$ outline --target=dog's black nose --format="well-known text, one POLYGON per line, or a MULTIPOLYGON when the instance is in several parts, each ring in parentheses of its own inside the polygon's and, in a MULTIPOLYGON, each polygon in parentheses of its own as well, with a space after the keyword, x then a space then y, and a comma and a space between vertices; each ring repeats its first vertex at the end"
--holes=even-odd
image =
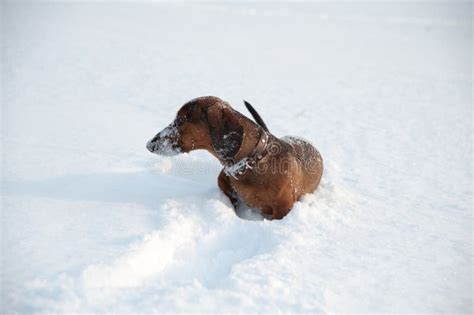
POLYGON ((160 133, 159 133, 155 135, 151 140, 147 142, 146 147, 149 151, 153 153, 155 150, 156 152, 156 146, 157 142, 160 138, 160 133))
POLYGON ((155 142, 152 141, 154 140, 151 140, 147 142, 146 147, 149 151, 153 153, 155 150, 155 142))

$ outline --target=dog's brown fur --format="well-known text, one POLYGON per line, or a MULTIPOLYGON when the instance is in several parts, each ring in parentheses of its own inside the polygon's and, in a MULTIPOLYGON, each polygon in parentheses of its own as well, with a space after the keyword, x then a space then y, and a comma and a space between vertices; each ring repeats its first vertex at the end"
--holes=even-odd
MULTIPOLYGON (((266 148, 260 159, 255 159, 255 163, 252 168, 247 168, 235 177, 222 170, 218 177, 218 185, 222 192, 231 200, 232 204, 236 206, 239 198, 252 208, 260 209, 263 214, 275 219, 282 219, 291 209, 294 203, 303 195, 315 191, 320 181, 323 170, 322 158, 317 150, 306 141, 293 138, 278 138, 269 134, 266 148)), ((174 122, 157 135, 147 144, 147 148, 154 153, 161 154, 171 153, 165 150, 171 148, 176 152, 189 152, 193 150, 204 149, 211 153, 224 165, 241 160, 252 155, 259 142, 264 131, 262 127, 238 112, 232 109, 230 105, 217 97, 208 96, 195 99, 187 103, 180 109, 174 122)))

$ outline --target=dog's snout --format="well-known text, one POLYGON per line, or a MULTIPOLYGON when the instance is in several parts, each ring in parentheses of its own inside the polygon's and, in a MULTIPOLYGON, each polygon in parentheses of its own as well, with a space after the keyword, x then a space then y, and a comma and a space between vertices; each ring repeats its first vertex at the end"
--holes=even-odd
POLYGON ((181 148, 179 145, 179 132, 174 124, 170 124, 170 125, 161 131, 156 135, 149 141, 147 142, 146 147, 150 152, 155 154, 169 156, 178 154, 182 152, 181 148))
POLYGON ((148 141, 146 144, 146 148, 151 152, 155 151, 154 150, 154 144, 152 140, 148 141))
POLYGON ((150 140, 146 143, 146 147, 149 151, 153 153, 156 149, 156 144, 160 137, 160 135, 159 133, 156 135, 150 140))

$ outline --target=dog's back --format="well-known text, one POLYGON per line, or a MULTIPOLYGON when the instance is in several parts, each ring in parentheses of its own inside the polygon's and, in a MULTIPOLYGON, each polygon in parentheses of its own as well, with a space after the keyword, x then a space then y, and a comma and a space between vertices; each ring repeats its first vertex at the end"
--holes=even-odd
POLYGON ((302 181, 301 186, 303 190, 301 195, 313 192, 317 187, 320 181, 323 171, 323 160, 318 150, 316 150, 314 146, 306 140, 298 137, 290 136, 286 136, 279 139, 290 147, 289 151, 291 152, 298 161, 302 181))

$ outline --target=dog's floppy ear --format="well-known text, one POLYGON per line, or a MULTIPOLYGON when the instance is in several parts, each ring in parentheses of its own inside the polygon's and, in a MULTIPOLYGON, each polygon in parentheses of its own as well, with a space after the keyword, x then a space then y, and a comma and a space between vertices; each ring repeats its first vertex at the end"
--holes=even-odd
POLYGON ((213 148, 219 157, 226 159, 230 158, 236 155, 240 148, 243 140, 243 129, 235 112, 228 106, 219 104, 212 106, 207 109, 207 118, 209 126, 209 132, 211 139, 213 148))

